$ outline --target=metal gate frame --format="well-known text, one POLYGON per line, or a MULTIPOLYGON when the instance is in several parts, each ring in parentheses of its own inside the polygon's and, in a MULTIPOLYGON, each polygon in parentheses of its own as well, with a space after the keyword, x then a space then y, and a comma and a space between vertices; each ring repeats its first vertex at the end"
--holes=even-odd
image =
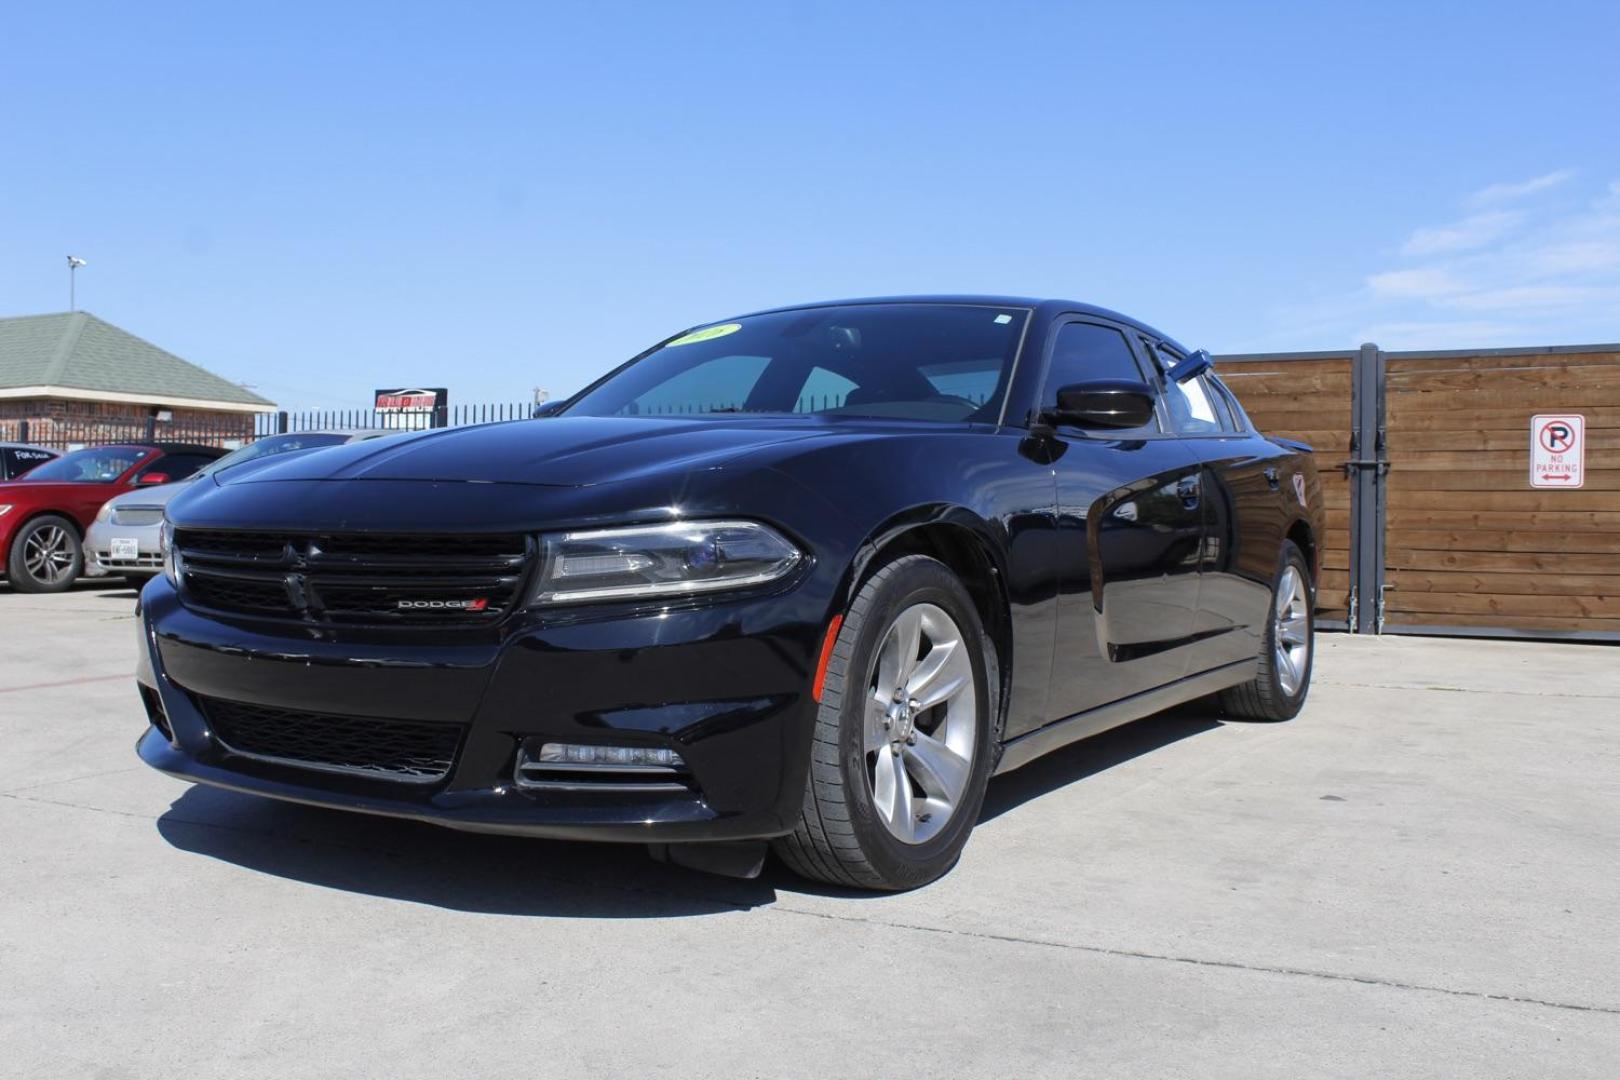
POLYGON ((1350 633, 1373 634, 1384 632, 1384 615, 1386 507, 1384 478, 1389 470, 1385 415, 1385 356, 1375 344, 1363 344, 1352 358, 1352 397, 1349 459, 1342 466, 1350 483, 1350 594, 1348 604, 1348 629, 1350 633))

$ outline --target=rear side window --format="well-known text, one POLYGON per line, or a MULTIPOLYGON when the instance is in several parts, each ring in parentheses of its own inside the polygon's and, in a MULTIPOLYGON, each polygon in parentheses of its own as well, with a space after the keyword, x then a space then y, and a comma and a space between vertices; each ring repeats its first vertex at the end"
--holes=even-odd
POLYGON ((1174 430, 1184 434, 1217 434, 1234 431, 1235 427, 1222 399, 1203 376, 1180 383, 1169 380, 1167 373, 1181 358, 1162 345, 1146 342, 1158 365, 1164 389, 1163 396, 1174 430))
POLYGON ((0 478, 12 479, 20 476, 37 466, 51 460, 55 455, 45 451, 26 448, 0 448, 0 478))
POLYGON ((1121 332, 1111 327, 1090 323, 1072 322, 1060 326, 1056 334, 1047 374, 1043 399, 1046 404, 1055 403, 1057 391, 1062 387, 1080 382, 1111 379, 1143 382, 1144 377, 1127 340, 1121 332))

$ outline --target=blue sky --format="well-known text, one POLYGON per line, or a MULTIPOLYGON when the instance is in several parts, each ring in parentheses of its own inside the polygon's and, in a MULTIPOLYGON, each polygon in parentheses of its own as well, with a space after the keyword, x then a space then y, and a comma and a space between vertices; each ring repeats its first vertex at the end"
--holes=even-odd
POLYGON ((1620 341, 1620 4, 1126 5, 990 3, 168 4, 14 5, 0 45, 0 315, 65 309, 67 252, 81 256, 79 305, 294 408, 362 404, 377 385, 449 385, 454 401, 524 400, 537 385, 561 395, 674 329, 769 305, 844 296, 954 290, 1066 296, 1120 308, 1214 351, 1344 348, 1371 339, 1390 349, 1620 341))

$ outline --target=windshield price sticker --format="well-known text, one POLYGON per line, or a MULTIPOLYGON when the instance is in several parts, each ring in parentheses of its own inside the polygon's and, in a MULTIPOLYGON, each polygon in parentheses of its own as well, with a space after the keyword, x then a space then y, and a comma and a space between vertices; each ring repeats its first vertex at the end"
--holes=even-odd
POLYGON ((1577 489, 1584 485, 1585 421, 1583 414, 1537 415, 1531 419, 1531 453, 1530 482, 1532 487, 1577 489))

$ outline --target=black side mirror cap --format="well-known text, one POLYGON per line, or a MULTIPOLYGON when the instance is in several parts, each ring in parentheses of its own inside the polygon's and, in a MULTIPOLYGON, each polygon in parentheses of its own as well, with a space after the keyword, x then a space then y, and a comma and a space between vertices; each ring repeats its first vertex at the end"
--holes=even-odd
POLYGON ((1195 378, 1211 370, 1213 366, 1213 360, 1208 350, 1198 349, 1170 368, 1166 373, 1168 378, 1175 383, 1183 383, 1195 378))
POLYGON ((1146 383, 1127 380, 1097 380, 1065 386, 1057 390, 1057 407, 1044 410, 1041 419, 1052 426, 1065 425, 1085 428, 1130 429, 1143 427, 1152 423, 1155 412, 1155 395, 1146 383))

